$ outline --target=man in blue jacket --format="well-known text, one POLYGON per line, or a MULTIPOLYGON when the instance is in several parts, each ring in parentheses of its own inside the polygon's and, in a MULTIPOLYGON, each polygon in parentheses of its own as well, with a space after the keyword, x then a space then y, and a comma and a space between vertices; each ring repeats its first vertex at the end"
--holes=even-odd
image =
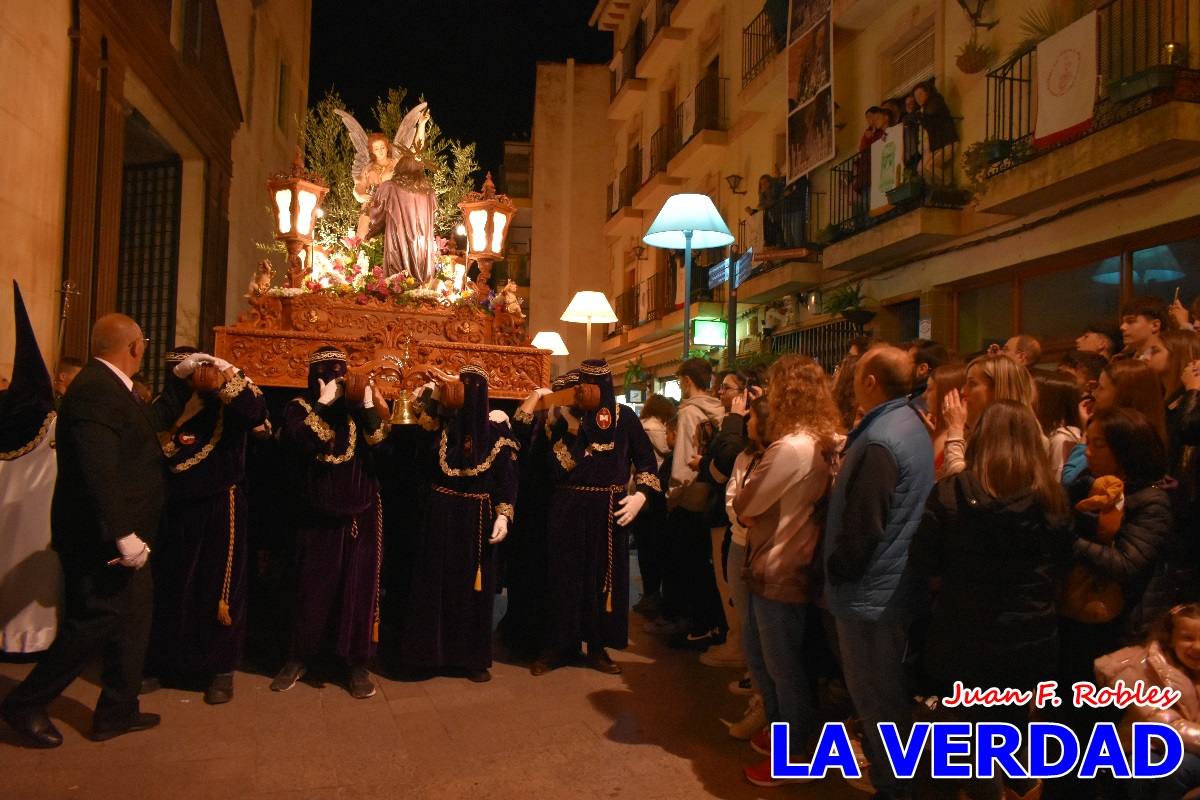
POLYGON ((863 419, 849 435, 830 497, 824 551, 828 604, 836 622, 845 681, 864 728, 864 749, 871 762, 870 776, 879 798, 897 797, 902 791, 885 755, 877 726, 882 721, 894 722, 906 739, 911 722, 911 700, 902 671, 909 626, 920 598, 918 584, 907 568, 909 545, 921 519, 926 500, 935 482, 931 441, 924 424, 906 399, 913 383, 914 363, 910 354, 892 346, 881 346, 870 349, 857 364, 854 381, 855 399, 865 413, 863 419))

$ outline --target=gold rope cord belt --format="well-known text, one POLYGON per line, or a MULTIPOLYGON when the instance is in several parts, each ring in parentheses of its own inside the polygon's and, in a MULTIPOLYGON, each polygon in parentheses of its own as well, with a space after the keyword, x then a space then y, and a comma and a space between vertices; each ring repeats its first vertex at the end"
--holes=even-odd
POLYGON ((616 494, 626 492, 626 485, 615 485, 606 487, 560 484, 559 488, 573 491, 591 493, 604 493, 608 495, 607 538, 606 544, 607 550, 607 559, 605 579, 602 589, 605 594, 605 613, 612 613, 613 545, 614 500, 616 494))
POLYGON ((490 520, 493 515, 493 508, 491 496, 487 493, 466 493, 453 490, 435 484, 432 488, 438 493, 449 496, 474 500, 479 503, 479 523, 476 546, 476 570, 474 582, 474 591, 478 592, 482 591, 482 547, 484 535, 485 517, 486 510, 486 519, 490 520))
POLYGON ((218 602, 217 617, 221 625, 232 626, 229 602, 231 589, 231 580, 235 548, 236 526, 236 485, 230 485, 228 492, 228 513, 229 527, 227 560, 225 566, 222 592, 218 602))

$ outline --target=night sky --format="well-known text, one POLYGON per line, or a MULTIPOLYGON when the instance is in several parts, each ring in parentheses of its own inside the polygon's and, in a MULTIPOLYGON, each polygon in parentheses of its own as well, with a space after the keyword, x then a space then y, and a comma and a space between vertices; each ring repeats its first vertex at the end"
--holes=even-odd
POLYGON ((587 26, 596 0, 313 0, 309 95, 312 104, 321 99, 329 88, 336 88, 355 115, 370 130, 374 100, 396 85, 408 89, 407 106, 424 94, 436 122, 449 137, 478 143, 478 160, 484 170, 497 170, 502 160, 502 144, 505 139, 527 137, 531 129, 537 61, 564 61, 571 56, 582 62, 599 63, 611 59, 611 34, 587 26))

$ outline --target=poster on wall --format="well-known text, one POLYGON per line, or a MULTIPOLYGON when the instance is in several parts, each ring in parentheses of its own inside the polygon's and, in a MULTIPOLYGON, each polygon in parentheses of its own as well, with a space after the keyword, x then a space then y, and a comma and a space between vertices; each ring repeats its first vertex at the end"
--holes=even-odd
POLYGON ((834 157, 832 78, 832 27, 829 0, 790 0, 787 62, 788 84, 788 183, 793 182, 834 157))

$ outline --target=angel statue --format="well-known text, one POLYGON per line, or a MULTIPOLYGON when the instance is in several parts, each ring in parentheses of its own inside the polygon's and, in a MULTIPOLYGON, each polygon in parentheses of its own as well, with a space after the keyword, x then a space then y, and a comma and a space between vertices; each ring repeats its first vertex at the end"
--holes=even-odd
POLYGON ((428 105, 422 101, 404 117, 389 147, 383 134, 368 135, 352 116, 344 112, 338 112, 347 128, 356 152, 352 173, 355 181, 354 194, 364 205, 358 228, 359 238, 365 241, 382 235, 384 239, 384 271, 388 276, 405 272, 420 285, 427 285, 434 276, 434 260, 437 250, 434 216, 437 205, 436 195, 426 175, 421 155, 426 143, 425 129, 429 121, 428 105))

